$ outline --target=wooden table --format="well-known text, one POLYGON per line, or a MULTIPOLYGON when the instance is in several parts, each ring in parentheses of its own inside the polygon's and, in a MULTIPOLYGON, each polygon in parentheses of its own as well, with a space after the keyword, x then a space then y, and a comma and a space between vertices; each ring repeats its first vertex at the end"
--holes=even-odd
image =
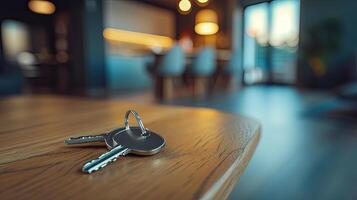
POLYGON ((216 111, 211 109, 134 104, 130 102, 124 102, 113 100, 90 100, 82 98, 73 98, 54 96, 26 96, 0 99, 0 199, 111 199, 223 199, 227 198, 234 185, 238 180, 254 151, 260 136, 260 126, 256 121, 242 117, 216 111), (96 145, 73 147, 66 146, 63 141, 70 136, 82 135, 105 132, 123 125, 124 114, 129 108, 134 109, 140 114, 146 127, 159 133, 166 139, 167 144, 161 153, 151 156, 125 156, 101 170, 89 175, 81 172, 81 167, 85 162, 94 158, 107 151, 105 147, 96 145))

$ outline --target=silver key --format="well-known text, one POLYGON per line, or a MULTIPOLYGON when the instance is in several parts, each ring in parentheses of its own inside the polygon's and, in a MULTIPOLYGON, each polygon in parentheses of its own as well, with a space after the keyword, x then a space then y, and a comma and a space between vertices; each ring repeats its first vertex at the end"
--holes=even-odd
POLYGON ((83 172, 90 173, 106 166, 108 163, 116 161, 119 156, 123 156, 129 153, 140 155, 152 155, 158 153, 165 145, 165 140, 159 135, 153 132, 147 130, 147 136, 143 136, 140 128, 136 127, 128 130, 119 134, 116 134, 113 139, 117 146, 110 150, 110 151, 103 154, 96 159, 89 162, 84 165, 82 169, 83 172))
POLYGON ((113 139, 114 135, 123 132, 121 131, 125 131, 125 128, 119 128, 114 130, 109 132, 110 133, 106 133, 95 135, 89 135, 85 136, 73 137, 70 138, 65 140, 65 144, 69 145, 78 144, 88 143, 95 142, 105 142, 106 146, 107 144, 108 149, 111 149, 115 147, 115 145, 113 139))
POLYGON ((130 110, 126 113, 125 118, 125 122, 124 120, 125 127, 116 129, 108 133, 106 133, 95 135, 89 135, 76 137, 72 137, 63 141, 68 145, 79 144, 95 142, 105 142, 109 150, 115 147, 115 145, 113 142, 113 136, 116 134, 126 130, 130 128, 129 125, 129 114, 132 113, 135 117, 140 127, 143 131, 143 133, 147 131, 144 127, 140 117, 139 116, 135 111, 131 110, 130 110))
POLYGON ((129 110, 126 114, 125 123, 125 131, 119 133, 114 135, 113 139, 115 147, 108 152, 105 153, 98 157, 98 158, 87 163, 83 166, 82 171, 87 173, 91 173, 100 169, 104 167, 109 163, 116 161, 119 156, 123 156, 129 153, 140 155, 152 155, 158 153, 165 145, 165 140, 159 135, 147 129, 145 129, 138 114, 134 111, 129 110), (128 117, 131 112, 136 118, 140 127, 129 127, 128 121, 128 117))

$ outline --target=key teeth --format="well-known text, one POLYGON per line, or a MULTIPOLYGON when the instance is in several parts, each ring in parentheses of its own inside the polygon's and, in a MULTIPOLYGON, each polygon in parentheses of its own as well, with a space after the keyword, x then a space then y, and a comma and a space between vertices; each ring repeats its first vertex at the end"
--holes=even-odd
POLYGON ((64 144, 71 145, 87 143, 102 141, 106 140, 105 139, 105 134, 100 134, 98 135, 90 135, 86 136, 72 137, 69 138, 64 141, 66 143, 64 144))
POLYGON ((118 146, 113 150, 112 148, 112 150, 101 155, 96 159, 92 160, 88 162, 83 166, 82 171, 90 174, 91 173, 105 167, 106 166, 110 163, 114 162, 122 155, 124 155, 128 153, 128 149, 123 147, 124 146, 118 146), (105 157, 110 156, 107 158, 105 157), (93 164, 98 163, 95 165, 93 164), (101 160, 104 159, 106 160, 101 160))
POLYGON ((88 170, 87 169, 86 171, 84 166, 82 169, 83 172, 90 174, 99 170, 101 168, 99 167, 92 168, 88 170))

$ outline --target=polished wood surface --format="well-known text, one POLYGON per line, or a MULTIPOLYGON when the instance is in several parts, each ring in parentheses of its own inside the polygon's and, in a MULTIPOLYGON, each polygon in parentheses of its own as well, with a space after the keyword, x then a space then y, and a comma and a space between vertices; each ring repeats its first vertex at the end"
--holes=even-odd
POLYGON ((224 113, 209 109, 135 104, 113 100, 94 100, 48 96, 16 97, 0 100, 0 193, 1 199, 159 199, 223 199, 227 197, 232 188, 239 178, 253 153, 260 136, 260 126, 256 121, 242 117, 224 113), (159 154, 144 157, 128 155, 109 165, 104 169, 89 175, 81 172, 81 167, 85 162, 94 158, 107 151, 105 147, 96 145, 91 145, 72 147, 66 146, 63 141, 68 137, 104 132, 123 125, 124 112, 129 109, 134 109, 140 114, 146 127, 159 133, 166 139, 167 145, 159 154))

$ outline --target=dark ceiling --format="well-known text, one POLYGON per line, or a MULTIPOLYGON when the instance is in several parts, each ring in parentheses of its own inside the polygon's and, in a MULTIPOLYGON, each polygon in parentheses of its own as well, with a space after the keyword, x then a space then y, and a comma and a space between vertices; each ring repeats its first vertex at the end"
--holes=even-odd
MULTIPOLYGON (((136 0, 139 1, 151 4, 157 6, 173 10, 175 10, 177 9, 177 5, 179 0, 136 0)), ((250 5, 264 2, 268 2, 272 0, 238 0, 236 1, 240 3, 239 4, 243 6, 247 6, 250 5)), ((212 1, 219 1, 226 2, 225 0, 209 0, 212 1)), ((195 1, 196 0, 191 0, 191 2, 195 1)))
POLYGON ((144 2, 150 4, 161 7, 173 10, 176 10, 177 5, 177 1, 179 0, 136 0, 139 1, 144 2))

